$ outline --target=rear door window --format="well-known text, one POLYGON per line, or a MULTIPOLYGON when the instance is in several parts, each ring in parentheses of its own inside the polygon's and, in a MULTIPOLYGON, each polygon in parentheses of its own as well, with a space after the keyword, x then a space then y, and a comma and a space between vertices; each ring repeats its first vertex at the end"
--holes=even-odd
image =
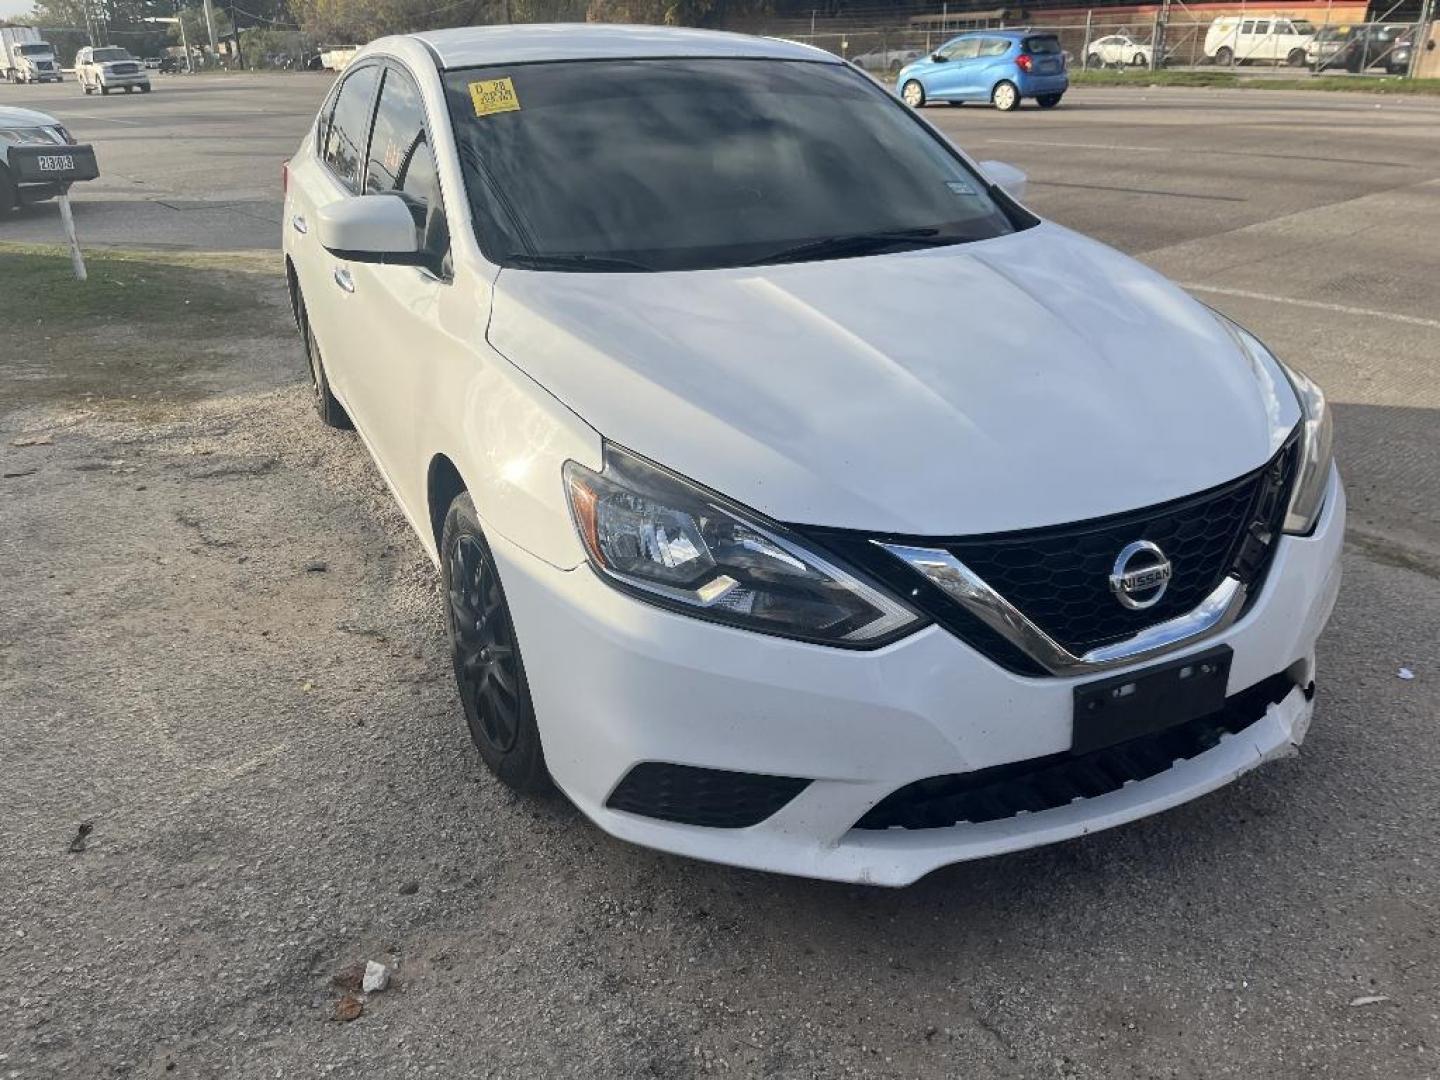
POLYGON ((372 110, 380 68, 372 64, 356 70, 346 77, 337 94, 334 112, 325 135, 322 157, 339 182, 354 195, 362 191, 362 175, 372 110))
POLYGON ((990 58, 1002 56, 1010 49, 1010 41, 1006 39, 993 38, 981 40, 978 55, 983 58, 990 58))

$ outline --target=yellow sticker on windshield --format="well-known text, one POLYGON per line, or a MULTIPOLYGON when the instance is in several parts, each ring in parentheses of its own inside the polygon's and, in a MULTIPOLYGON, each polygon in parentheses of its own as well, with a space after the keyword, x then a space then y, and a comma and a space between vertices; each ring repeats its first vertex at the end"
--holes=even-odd
POLYGON ((471 82, 468 86, 476 116, 481 117, 498 113, 520 110, 521 106, 516 95, 512 80, 508 77, 494 80, 471 82))

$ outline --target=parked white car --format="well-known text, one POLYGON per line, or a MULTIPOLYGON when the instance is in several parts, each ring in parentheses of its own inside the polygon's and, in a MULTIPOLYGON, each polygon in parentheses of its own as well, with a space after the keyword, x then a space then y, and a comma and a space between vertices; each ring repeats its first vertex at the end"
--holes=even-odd
POLYGON ((1087 67, 1094 68, 1106 66, 1123 66, 1150 67, 1154 51, 1151 45, 1139 42, 1126 34, 1115 34, 1102 37, 1090 42, 1087 53, 1087 67))
POLYGON ((862 69, 875 74, 892 74, 916 60, 923 54, 919 51, 914 49, 880 49, 858 55, 852 58, 851 62, 862 69))
POLYGON ((1252 336, 1140 263, 1026 210, 1019 170, 971 160, 898 100, 843 60, 794 43, 693 30, 579 24, 444 30, 378 40, 355 56, 286 168, 284 265, 323 421, 356 428, 440 573, 459 695, 478 754, 505 783, 529 791, 554 783, 601 828, 633 842, 709 860, 826 878, 899 886, 948 863, 1089 834, 1190 800, 1299 745, 1311 721, 1316 641, 1336 597, 1345 509, 1324 395, 1252 336))
POLYGON ((149 93, 151 88, 150 78, 142 63, 122 47, 111 46, 87 47, 78 50, 75 63, 76 77, 84 94, 89 95, 98 89, 102 95, 107 95, 113 90, 122 89, 128 93, 138 89, 143 93, 149 93))
POLYGON ((1259 62, 1282 63, 1302 68, 1307 63, 1307 51, 1316 34, 1316 29, 1308 20, 1294 18, 1223 16, 1212 21, 1206 33, 1204 51, 1207 58, 1220 65, 1243 64, 1259 62))

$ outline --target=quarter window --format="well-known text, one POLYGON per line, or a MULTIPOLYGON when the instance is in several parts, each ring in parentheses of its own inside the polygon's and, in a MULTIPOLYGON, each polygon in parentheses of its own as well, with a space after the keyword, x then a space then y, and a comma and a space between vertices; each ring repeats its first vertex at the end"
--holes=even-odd
POLYGON ((334 113, 325 135, 323 158, 338 180, 353 193, 358 194, 362 189, 362 167, 375 90, 380 68, 370 64, 350 74, 341 85, 336 98, 334 113))

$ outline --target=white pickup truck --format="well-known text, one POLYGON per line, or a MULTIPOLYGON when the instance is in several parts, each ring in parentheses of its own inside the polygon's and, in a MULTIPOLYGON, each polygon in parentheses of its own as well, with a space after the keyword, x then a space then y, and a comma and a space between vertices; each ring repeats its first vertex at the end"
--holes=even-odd
POLYGON ((43 40, 39 31, 32 27, 17 26, 13 27, 0 27, 0 78, 16 83, 62 82, 61 68, 51 45, 43 40))

